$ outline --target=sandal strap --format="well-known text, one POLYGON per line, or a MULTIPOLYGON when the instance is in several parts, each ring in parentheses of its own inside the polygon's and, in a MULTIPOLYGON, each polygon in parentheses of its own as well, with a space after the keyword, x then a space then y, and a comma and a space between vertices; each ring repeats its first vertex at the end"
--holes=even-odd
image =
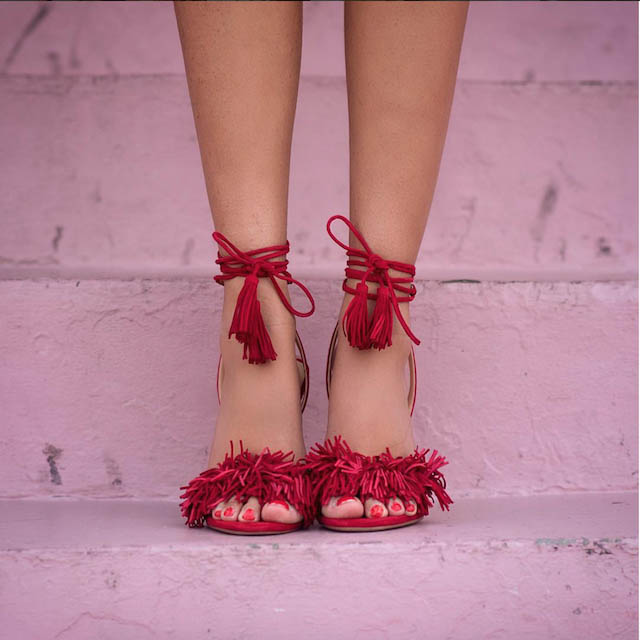
POLYGON ((179 488, 185 492, 180 495, 181 500, 180 507, 187 527, 203 527, 213 508, 235 496, 242 503, 251 497, 256 497, 261 505, 276 500, 285 500, 294 506, 303 517, 303 526, 310 526, 314 517, 314 507, 310 478, 305 466, 301 461, 295 461, 293 452, 271 451, 267 448, 259 454, 254 454, 245 449, 241 440, 239 453, 235 453, 232 441, 224 460, 215 466, 202 472, 186 485, 179 488))
POLYGON ((269 278, 282 303, 289 312, 298 317, 309 317, 315 310, 315 302, 310 292, 306 286, 291 276, 287 269, 288 261, 285 257, 288 253, 290 246, 288 241, 283 245, 275 245, 243 252, 227 239, 221 232, 213 231, 212 238, 227 255, 223 255, 219 249, 216 263, 220 268, 221 273, 213 277, 219 285, 236 277, 245 277, 245 282, 237 300, 228 337, 235 335, 237 341, 244 345, 243 358, 254 364, 259 364, 276 359, 277 355, 271 341, 260 311, 260 304, 257 298, 257 286, 259 278, 269 278), (278 284, 277 280, 296 285, 306 296, 310 303, 310 309, 306 311, 297 310, 289 301, 278 284))
POLYGON ((441 469, 449 463, 437 450, 417 449, 408 456, 394 457, 388 449, 376 456, 367 456, 353 450, 341 436, 336 436, 333 440, 317 443, 310 449, 305 457, 305 464, 310 476, 314 500, 318 511, 334 496, 358 496, 363 502, 370 497, 383 502, 396 496, 405 501, 414 500, 417 506, 417 515, 428 515, 429 511, 437 502, 442 510, 448 510, 453 501, 446 490, 446 481, 441 469))
POLYGON ((363 349, 374 347, 380 350, 392 344, 393 317, 395 316, 409 338, 418 346, 420 341, 411 330, 401 313, 399 303, 410 302, 415 298, 417 291, 414 283, 415 265, 386 259, 373 252, 363 236, 349 219, 341 215, 334 215, 327 221, 327 232, 334 242, 346 251, 348 259, 342 289, 354 296, 346 309, 342 322, 343 329, 351 346, 363 349), (347 245, 338 239, 332 231, 331 226, 336 219, 342 221, 362 245, 363 249, 347 245), (368 300, 376 300, 376 305, 369 319, 368 300), (377 291, 369 292, 367 282, 378 283, 377 291), (360 281, 355 288, 348 285, 348 279, 359 279, 360 281), (400 272, 403 276, 391 276, 389 270, 400 272))

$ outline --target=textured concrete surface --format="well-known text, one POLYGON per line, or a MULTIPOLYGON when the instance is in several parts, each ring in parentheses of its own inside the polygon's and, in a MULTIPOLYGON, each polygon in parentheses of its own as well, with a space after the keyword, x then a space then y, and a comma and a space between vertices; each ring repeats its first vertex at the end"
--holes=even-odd
MULTIPOLYGON (((214 391, 220 288, 213 284, 211 227, 171 3, 0 2, 0 169, 2 180, 0 251, 0 496, 0 517, 0 638, 110 639, 179 638, 416 638, 472 640, 637 638, 637 494, 637 473, 637 28, 636 2, 471 2, 450 126, 433 208, 418 266, 420 293, 413 310, 418 336, 419 389, 415 425, 419 443, 441 449, 452 461, 446 472, 455 507, 415 527, 384 534, 343 535, 315 530, 277 538, 245 539, 185 528, 178 514, 178 487, 203 468, 217 410, 214 391), (169 502, 126 498, 169 497, 169 502)), ((337 306, 343 257, 323 233, 328 214, 347 211, 347 132, 341 2, 306 2, 303 71, 294 142, 290 210, 293 271, 312 285, 319 313, 299 326, 314 370, 305 426, 307 443, 322 437, 326 408, 322 378, 327 344, 337 306)))
POLYGON ((4 605, 0 611, 0 628, 10 637, 70 639, 81 638, 299 638, 302 630, 305 638, 431 638, 461 640, 567 638, 634 640, 637 636, 637 494, 607 494, 460 500, 449 514, 436 512, 426 521, 404 530, 365 534, 339 534, 316 529, 278 537, 240 538, 203 530, 188 530, 180 520, 176 503, 125 501, 7 501, 0 503, 0 592, 4 605), (38 615, 33 615, 33 602, 38 602, 38 615))
MULTIPOLYGON (((460 65, 460 78, 487 81, 637 81, 637 4, 630 2, 549 2, 471 2, 460 65)), ((142 4, 127 2, 70 3, 4 2, 0 4, 0 69, 5 73, 54 75, 184 73, 172 5, 167 2, 142 4)), ((305 75, 344 76, 344 52, 342 30, 343 2, 304 2, 303 60, 302 71, 305 75)))
MULTIPOLYGON (((637 278, 637 152, 630 139, 637 139, 637 86, 628 85, 481 84, 461 81, 457 88, 440 177, 418 265, 421 277, 448 278, 558 280, 637 278)), ((4 222, 0 243, 0 265, 14 267, 60 267, 185 272, 195 269, 211 271, 213 258, 212 228, 184 77, 167 76, 137 78, 0 78, 0 140, 13 141, 11 152, 0 155, 3 178, 11 185, 0 206, 4 222)), ((298 273, 340 274, 344 255, 336 249, 323 228, 330 214, 348 211, 347 126, 344 80, 311 78, 302 81, 293 150, 289 226, 293 264, 298 273)))
MULTIPOLYGON (((0 441, 1 495, 176 496, 179 487, 203 469, 217 409, 214 387, 217 358, 217 324, 222 288, 209 280, 55 281, 23 281, 0 282, 3 330, 0 334, 0 359, 5 367, 0 378, 0 402, 5 419, 0 441)), ((453 496, 629 489, 637 486, 637 283, 498 283, 422 282, 412 308, 414 329, 423 342, 417 350, 419 388, 414 423, 418 442, 442 451, 452 460, 447 472, 453 496)), ((311 394, 305 417, 305 436, 309 444, 323 437, 326 408, 323 374, 326 350, 339 301, 339 283, 317 280, 309 282, 317 301, 317 314, 298 324, 311 365, 311 394)))

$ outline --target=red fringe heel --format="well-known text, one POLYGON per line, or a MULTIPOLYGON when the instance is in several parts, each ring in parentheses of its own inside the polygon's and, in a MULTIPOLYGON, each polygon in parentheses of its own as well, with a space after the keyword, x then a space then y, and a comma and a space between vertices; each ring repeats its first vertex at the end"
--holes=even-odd
MULTIPOLYGON (((227 533, 246 535, 257 535, 287 533, 310 525, 315 517, 309 473, 301 461, 293 462, 293 452, 271 451, 267 448, 260 455, 246 451, 240 441, 240 453, 234 455, 233 445, 223 461, 213 468, 205 470, 182 488, 180 509, 186 525, 193 528, 206 527, 227 533), (302 515, 302 522, 290 524, 266 521, 249 522, 220 520, 212 516, 213 508, 233 497, 241 503, 252 497, 256 497, 261 505, 275 501, 287 501, 302 515)), ((308 317, 314 312, 315 304, 310 292, 302 283, 293 279, 287 270, 288 261, 284 258, 289 250, 289 243, 246 252, 241 251, 219 232, 213 232, 213 238, 228 255, 218 254, 217 262, 222 272, 213 279, 221 285, 234 277, 244 277, 245 281, 237 300, 229 334, 243 345, 243 357, 251 364, 262 364, 277 357, 261 314, 257 291, 259 278, 269 278, 284 306, 295 316, 308 317), (278 280, 298 286, 306 295, 311 305, 309 310, 304 312, 295 309, 280 288, 278 280)), ((309 368, 299 336, 296 331, 297 366, 301 374, 300 395, 301 411, 305 409, 309 387, 309 368)), ((218 364, 217 392, 220 401, 223 369, 221 357, 218 364)))
MULTIPOLYGON (((404 457, 393 457, 389 449, 378 455, 366 456, 351 449, 343 437, 337 436, 334 440, 313 446, 304 460, 309 473, 319 522, 325 527, 339 531, 371 531, 395 528, 413 524, 425 517, 437 502, 442 510, 448 510, 453 501, 446 490, 446 482, 441 470, 449 462, 435 450, 416 448, 412 454, 404 457), (375 518, 329 518, 322 515, 321 509, 331 498, 342 496, 358 496, 363 503, 370 497, 385 503, 396 497, 404 502, 413 501, 416 506, 416 514, 375 518)), ((372 252, 364 238, 346 217, 337 215, 330 218, 327 224, 327 230, 331 238, 347 252, 348 258, 343 290, 354 295, 344 315, 342 327, 351 347, 383 349, 392 345, 394 316, 413 343, 420 344, 419 340, 410 330, 399 309, 399 303, 412 301, 417 293, 414 284, 415 266, 384 259, 372 252), (343 221, 364 248, 360 249, 343 244, 332 232, 331 225, 336 220, 343 221), (377 292, 368 293, 367 281, 378 284, 377 292), (368 300, 375 300, 376 304, 369 320, 368 300), (349 279, 360 279, 355 289, 347 284, 349 279), (388 270, 399 272, 405 276, 391 277, 388 270)), ((416 393, 416 371, 414 350, 411 345, 409 360, 410 369, 409 410, 413 415, 416 393)), ((330 391, 333 360, 338 336, 337 324, 329 346, 326 371, 326 387, 328 396, 330 391)))

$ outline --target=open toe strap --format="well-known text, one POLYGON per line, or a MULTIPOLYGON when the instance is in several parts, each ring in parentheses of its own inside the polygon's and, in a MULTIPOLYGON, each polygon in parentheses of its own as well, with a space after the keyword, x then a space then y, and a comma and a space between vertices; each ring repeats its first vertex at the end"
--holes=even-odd
MULTIPOLYGON (((307 527, 313 522, 314 512, 310 479, 303 463, 293 461, 293 452, 284 453, 280 451, 272 453, 268 448, 259 454, 254 454, 244 449, 241 442, 241 451, 235 456, 231 445, 231 453, 226 455, 224 460, 215 467, 204 471, 185 486, 180 488, 185 492, 179 496, 182 500, 180 507, 186 524, 190 527, 203 527, 207 522, 214 507, 234 497, 241 503, 252 497, 256 497, 261 505, 278 500, 285 500, 295 507, 302 516, 302 526, 307 527)), ((295 526, 264 522, 262 523, 240 523, 242 528, 283 529, 299 528, 295 526)), ((223 528, 234 528, 226 523, 223 528)))
MULTIPOLYGON (((418 509, 412 519, 426 516, 437 501, 442 510, 448 510, 453 501, 446 491, 446 481, 440 469, 447 464, 447 460, 436 451, 429 453, 429 449, 416 450, 410 455, 403 457, 393 457, 388 449, 380 455, 366 456, 354 450, 338 435, 334 440, 328 440, 311 448, 305 459, 305 465, 308 471, 313 489, 313 498, 318 512, 333 496, 357 496, 364 502, 368 498, 374 498, 386 504, 389 499, 397 497, 404 501, 414 500, 418 509)), ((395 518, 405 516, 389 516, 395 518)))

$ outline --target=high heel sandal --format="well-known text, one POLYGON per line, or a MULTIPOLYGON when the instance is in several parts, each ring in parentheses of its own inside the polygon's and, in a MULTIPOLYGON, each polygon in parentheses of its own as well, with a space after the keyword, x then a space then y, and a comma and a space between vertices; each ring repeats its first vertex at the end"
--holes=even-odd
MULTIPOLYGON (((259 454, 248 452, 240 441, 240 452, 235 455, 232 441, 230 451, 218 465, 204 471, 182 488, 181 513, 189 527, 206 527, 227 533, 243 535, 281 534, 309 526, 315 518, 310 480, 303 462, 293 460, 294 452, 270 451, 267 447, 259 454), (227 521, 213 517, 213 510, 219 505, 233 498, 242 503, 255 496, 262 507, 266 503, 287 501, 302 515, 302 521, 297 523, 227 521)), ((308 289, 287 272, 289 243, 246 252, 242 252, 218 232, 213 232, 213 238, 227 255, 218 254, 217 262, 222 272, 213 278, 219 284, 236 277, 244 277, 245 281, 237 301, 229 332, 229 339, 233 334, 243 346, 243 357, 251 364, 262 364, 277 357, 261 314, 257 293, 258 278, 269 277, 285 307, 295 316, 308 318, 315 310, 314 300, 308 289), (295 309, 279 287, 277 280, 297 285, 306 295, 311 304, 309 311, 302 312, 295 309)), ((296 330, 296 359, 300 376, 300 405, 303 412, 307 402, 309 387, 309 368, 302 343, 296 330)), ((222 357, 219 356, 216 387, 219 403, 224 373, 222 357)))
MULTIPOLYGON (((453 502, 446 491, 446 481, 440 469, 448 462, 435 450, 429 455, 429 449, 417 449, 409 456, 393 457, 388 448, 379 455, 367 456, 353 450, 340 435, 332 439, 311 448, 304 460, 311 476, 318 521, 324 527, 339 531, 376 531, 406 526, 416 523, 429 513, 436 499, 442 509, 447 511, 453 502), (330 518, 323 515, 321 509, 332 497, 358 496, 364 505, 366 498, 373 498, 385 504, 396 497, 409 506, 411 512, 405 515, 374 518, 330 518)), ((420 343, 407 324, 400 311, 399 303, 412 301, 417 293, 413 282, 415 271, 414 265, 385 260, 372 251, 362 235, 347 218, 336 214, 327 221, 327 230, 331 238, 346 251, 348 257, 343 290, 354 295, 343 316, 342 328, 350 346, 361 349, 383 349, 392 344, 394 316, 414 344, 420 343), (360 249, 343 244, 331 231, 331 224, 336 220, 343 221, 364 248, 360 249), (369 292, 367 282, 379 284, 376 292, 369 292), (377 303, 371 315, 368 310, 368 299, 377 303), (355 289, 348 285, 348 279, 360 279, 355 289), (390 268, 405 275, 392 277, 389 273, 390 268)), ((412 343, 409 358, 409 383, 408 404, 411 416, 415 407, 416 391, 416 362, 412 343)), ((337 322, 330 342, 326 368, 326 390, 329 397, 333 363, 340 326, 337 322)))

